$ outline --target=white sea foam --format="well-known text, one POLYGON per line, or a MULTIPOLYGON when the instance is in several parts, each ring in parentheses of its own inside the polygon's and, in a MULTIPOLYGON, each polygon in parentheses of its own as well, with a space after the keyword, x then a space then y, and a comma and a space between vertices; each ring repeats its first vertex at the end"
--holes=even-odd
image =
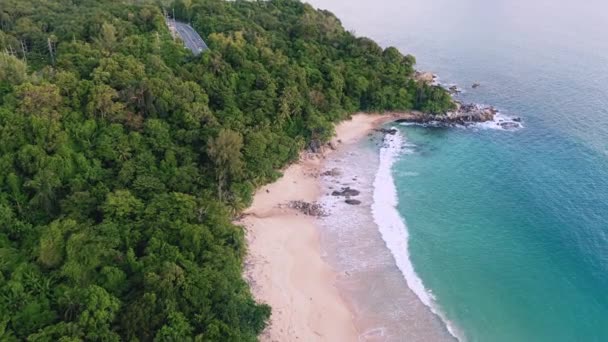
POLYGON ((425 288, 421 280, 416 273, 410 259, 408 244, 409 234, 404 220, 396 209, 398 201, 396 188, 392 174, 392 167, 398 156, 403 153, 404 139, 398 130, 394 135, 385 135, 384 143, 380 151, 380 164, 374 182, 373 203, 371 207, 374 220, 378 226, 383 239, 394 257, 397 266, 403 275, 409 287, 426 306, 445 323, 448 330, 455 338, 462 340, 453 325, 437 307, 432 293, 425 288))
POLYGON ((516 118, 506 115, 499 113, 495 114, 493 121, 489 121, 473 124, 473 128, 474 127, 485 129, 508 130, 516 130, 520 129, 524 127, 522 123, 514 120, 516 118))

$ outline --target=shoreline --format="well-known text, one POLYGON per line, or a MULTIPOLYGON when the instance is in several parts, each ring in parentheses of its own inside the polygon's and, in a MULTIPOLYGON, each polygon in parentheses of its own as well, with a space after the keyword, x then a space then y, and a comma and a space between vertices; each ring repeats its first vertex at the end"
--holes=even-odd
POLYGON ((398 208, 397 186, 393 174, 393 165, 403 156, 414 152, 415 146, 408 143, 404 133, 393 123, 389 123, 367 138, 338 151, 326 160, 323 178, 325 193, 320 203, 332 213, 320 220, 321 245, 327 260, 338 273, 336 285, 353 309, 359 334, 359 341, 448 341, 453 342, 457 339, 449 322, 414 270, 409 253, 409 233, 405 220, 398 208), (334 189, 345 189, 349 189, 359 205, 349 205, 345 200, 346 195, 336 196, 334 189))
MULTIPOLYGON (((358 341, 359 335, 353 311, 336 286, 337 274, 325 260, 321 249, 319 225, 316 218, 284 206, 291 201, 315 202, 321 198, 322 181, 319 177, 327 157, 335 151, 328 148, 317 154, 303 153, 299 161, 287 167, 280 179, 257 190, 252 204, 237 223, 245 227, 248 248, 244 275, 256 300, 269 304, 272 308, 272 315, 268 326, 260 337, 261 341, 358 341)), ((350 119, 336 125, 336 133, 331 144, 338 151, 357 142, 382 124, 410 114, 356 114, 350 119)))

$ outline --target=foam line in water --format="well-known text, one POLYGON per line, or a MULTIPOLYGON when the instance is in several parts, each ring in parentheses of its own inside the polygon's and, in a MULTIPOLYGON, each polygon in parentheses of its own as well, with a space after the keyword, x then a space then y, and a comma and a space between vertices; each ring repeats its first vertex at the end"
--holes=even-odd
POLYGON ((409 234, 404 220, 396 209, 398 201, 396 188, 392 174, 392 167, 397 157, 401 155, 404 139, 398 130, 394 135, 387 134, 384 139, 384 143, 380 151, 380 158, 379 167, 373 184, 374 188, 372 210, 373 218, 378 227, 384 241, 394 257, 397 266, 403 275, 409 287, 427 307, 444 322, 449 332, 458 340, 462 340, 451 323, 437 307, 432 294, 424 286, 421 280, 416 273, 410 259, 408 245, 409 234))
POLYGON ((519 121, 515 121, 514 118, 503 114, 499 112, 495 115, 493 120, 485 122, 475 124, 474 127, 485 129, 506 130, 504 131, 513 130, 517 130, 523 128, 523 124, 519 121))

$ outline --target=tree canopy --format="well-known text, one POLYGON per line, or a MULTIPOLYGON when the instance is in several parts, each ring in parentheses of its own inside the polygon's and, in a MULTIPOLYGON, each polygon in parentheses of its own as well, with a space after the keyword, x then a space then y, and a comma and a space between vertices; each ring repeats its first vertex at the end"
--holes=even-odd
POLYGON ((255 187, 270 181, 310 143, 329 139, 334 123, 357 111, 393 111, 417 109, 440 114, 454 106, 445 90, 413 81, 415 59, 344 30, 335 15, 293 0, 249 1, 195 0, 160 1, 129 0, 0 0, 0 341, 255 341, 269 319, 270 307, 255 302, 241 274, 245 248, 242 228, 231 223, 234 214, 248 205, 255 187), (163 9, 174 8, 177 18, 189 22, 205 38, 210 50, 197 57, 172 38, 164 22, 163 9))

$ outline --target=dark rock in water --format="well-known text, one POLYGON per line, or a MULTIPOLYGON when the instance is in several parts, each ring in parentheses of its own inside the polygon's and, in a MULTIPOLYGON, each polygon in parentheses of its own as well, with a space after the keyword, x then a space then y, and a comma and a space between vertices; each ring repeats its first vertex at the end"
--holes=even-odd
POLYGON ((360 194, 360 192, 359 191, 355 189, 351 189, 350 187, 346 187, 339 191, 333 191, 332 194, 334 196, 356 196, 360 194))
POLYGON ((479 87, 480 85, 480 83, 473 83, 472 88, 474 89, 479 87))
POLYGON ((449 87, 448 90, 449 93, 455 95, 453 94, 457 94, 461 93, 461 89, 456 86, 457 85, 453 85, 449 87))
POLYGON ((380 128, 375 130, 378 132, 382 132, 381 133, 393 135, 397 133, 397 129, 393 128, 388 129, 386 128, 380 128))
POLYGON ((518 123, 514 122, 502 122, 498 124, 505 129, 515 129, 520 127, 520 125, 518 123))
POLYGON ((514 122, 521 122, 522 121, 520 117, 516 117, 512 119, 514 122))
POLYGON ((350 205, 357 205, 361 204, 361 201, 354 199, 348 199, 344 201, 346 202, 345 203, 349 204, 350 205))

